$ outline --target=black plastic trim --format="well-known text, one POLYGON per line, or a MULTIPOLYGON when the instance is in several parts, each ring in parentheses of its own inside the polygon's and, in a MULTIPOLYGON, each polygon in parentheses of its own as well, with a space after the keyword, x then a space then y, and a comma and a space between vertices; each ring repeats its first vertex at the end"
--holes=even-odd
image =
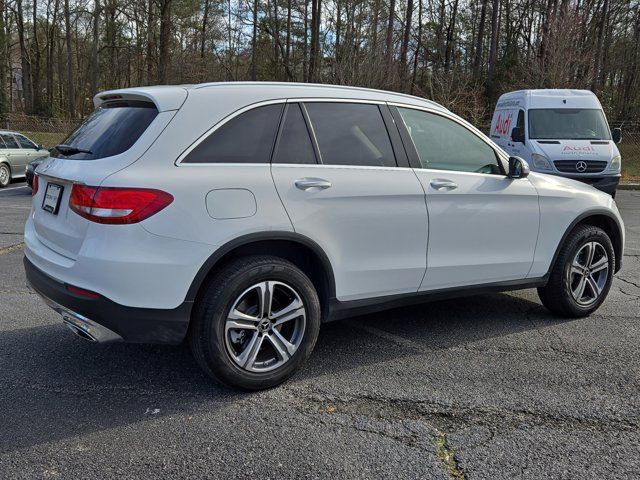
POLYGON ((622 228, 616 217, 607 210, 601 209, 587 211, 585 212, 572 221, 565 231, 557 247, 548 271, 547 276, 550 275, 559 253, 562 246, 566 241, 572 230, 581 222, 590 217, 597 216, 605 216, 613 220, 615 225, 617 226, 619 239, 618 245, 615 245, 615 239, 611 238, 616 253, 614 273, 617 273, 620 269, 622 265, 622 259, 623 245, 621 245, 623 235, 622 234, 622 228))
POLYGON ((498 292, 540 287, 546 285, 548 279, 548 275, 538 278, 508 281, 435 290, 374 298, 341 302, 335 298, 330 301, 328 316, 325 321, 333 321, 357 315, 369 314, 395 308, 454 298, 470 296, 493 292, 498 292))
POLYGON ((65 284, 51 277, 40 270, 25 256, 23 261, 27 280, 39 294, 52 300, 56 303, 93 321, 107 328, 122 337, 125 342, 136 343, 177 344, 182 343, 187 331, 193 302, 187 300, 174 309, 160 309, 129 307, 117 303, 103 296, 96 299, 91 299, 72 294, 66 288, 65 284))
POLYGON ((233 250, 242 246, 261 241, 280 240, 291 241, 302 245, 312 250, 318 257, 322 263, 328 281, 329 293, 331 298, 335 297, 335 279, 332 265, 324 251, 318 244, 309 238, 298 233, 285 231, 271 231, 248 234, 237 238, 225 244, 216 250, 204 263, 198 271, 190 287, 186 296, 186 301, 193 302, 199 290, 207 276, 221 259, 227 254, 233 250))

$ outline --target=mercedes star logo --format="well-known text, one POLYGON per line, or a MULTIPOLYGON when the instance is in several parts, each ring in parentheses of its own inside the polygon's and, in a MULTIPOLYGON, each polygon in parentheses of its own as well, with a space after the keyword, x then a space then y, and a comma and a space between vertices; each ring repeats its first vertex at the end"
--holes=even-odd
POLYGON ((584 161, 578 161, 575 167, 578 172, 582 173, 586 171, 587 169, 587 163, 584 161))

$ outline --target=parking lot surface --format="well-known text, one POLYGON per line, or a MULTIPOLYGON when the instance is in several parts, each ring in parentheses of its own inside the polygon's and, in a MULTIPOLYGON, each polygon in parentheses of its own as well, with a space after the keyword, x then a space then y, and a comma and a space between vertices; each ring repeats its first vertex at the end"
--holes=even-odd
POLYGON ((627 251, 606 303, 590 318, 571 320, 554 317, 541 306, 534 289, 438 302, 323 325, 316 349, 303 371, 279 388, 257 393, 241 393, 218 385, 201 374, 185 346, 95 345, 73 336, 52 310, 26 289, 22 265, 22 228, 30 207, 30 190, 19 183, 0 191, 0 478, 248 478, 639 478, 640 466, 640 203, 639 191, 619 191, 617 200, 627 226, 627 251))

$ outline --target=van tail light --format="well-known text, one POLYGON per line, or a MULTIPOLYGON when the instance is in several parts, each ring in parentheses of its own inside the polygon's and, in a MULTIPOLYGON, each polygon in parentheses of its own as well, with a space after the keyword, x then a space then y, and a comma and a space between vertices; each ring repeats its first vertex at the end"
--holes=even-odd
POLYGON ((69 206, 75 213, 93 222, 105 224, 130 224, 139 222, 159 212, 171 203, 174 197, 168 193, 159 190, 142 188, 100 187, 96 187, 74 184, 70 195, 69 206))
POLYGON ((32 196, 35 196, 38 190, 39 183, 38 180, 38 176, 36 175, 34 175, 32 183, 32 196))

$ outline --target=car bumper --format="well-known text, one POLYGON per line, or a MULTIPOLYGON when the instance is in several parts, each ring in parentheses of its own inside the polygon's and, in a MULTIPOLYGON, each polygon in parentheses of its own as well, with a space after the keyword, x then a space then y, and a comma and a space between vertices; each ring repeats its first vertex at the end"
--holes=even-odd
POLYGON ((590 185, 599 190, 614 196, 616 190, 620 180, 620 175, 616 176, 600 177, 567 177, 590 185))
POLYGON ((43 298, 46 304, 62 316, 63 322, 75 333, 89 340, 102 343, 116 342, 172 344, 181 343, 186 334, 193 302, 186 301, 174 309, 156 309, 131 307, 120 305, 102 296, 95 298, 87 298, 68 292, 66 284, 49 276, 37 268, 28 258, 24 257, 24 265, 28 286, 43 298))

